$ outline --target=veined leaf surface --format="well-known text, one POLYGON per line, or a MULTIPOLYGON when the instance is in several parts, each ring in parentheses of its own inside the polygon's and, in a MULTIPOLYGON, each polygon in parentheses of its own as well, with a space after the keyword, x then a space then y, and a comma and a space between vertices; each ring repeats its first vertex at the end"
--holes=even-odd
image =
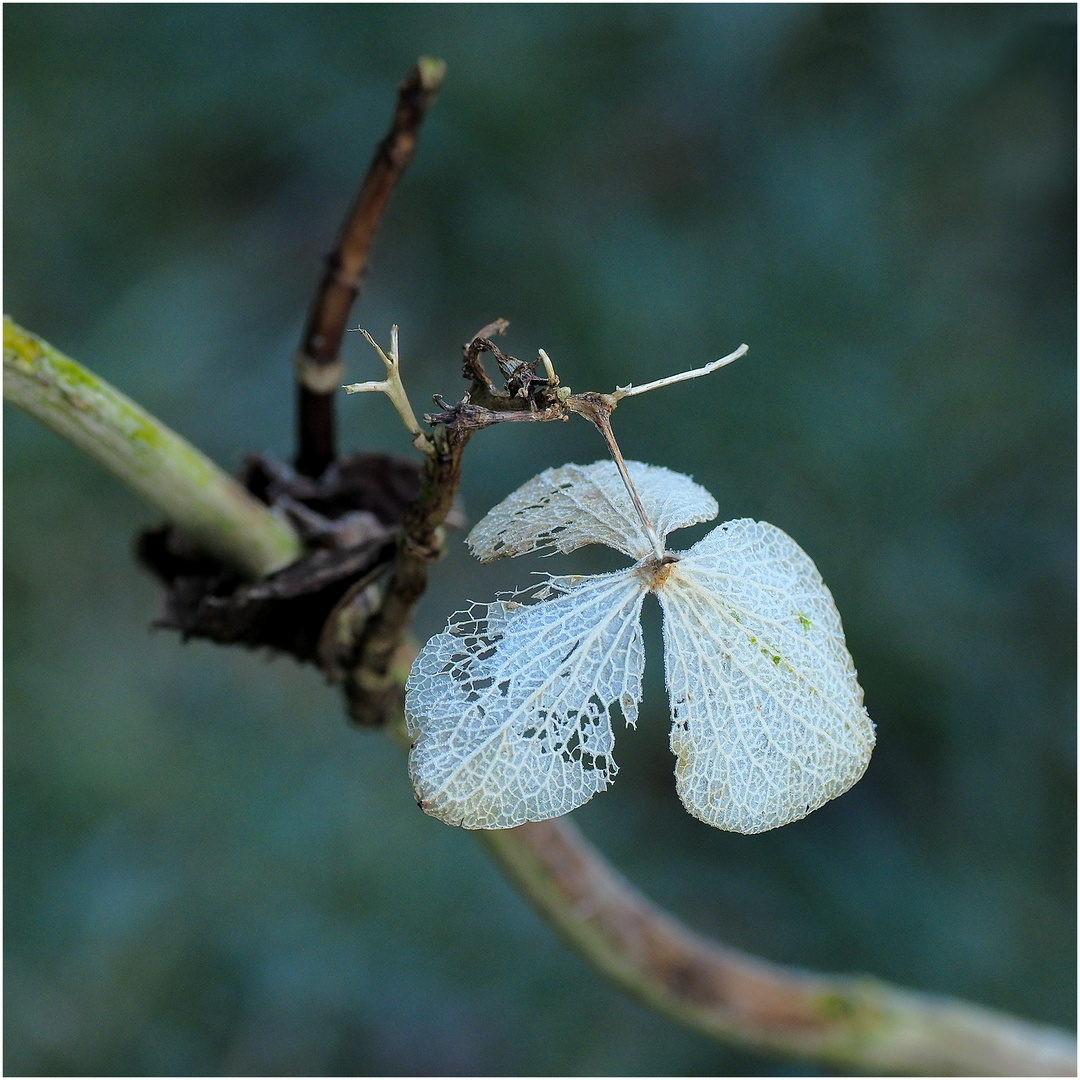
MULTIPOLYGON (((571 464, 549 469, 527 482, 487 513, 466 538, 472 552, 481 562, 547 549, 566 553, 591 543, 601 543, 638 560, 653 550, 614 462, 602 461, 586 466, 571 464)), ((662 537, 677 529, 714 518, 719 510, 715 500, 706 490, 686 476, 661 467, 628 460, 627 469, 656 531, 662 537)))
MULTIPOLYGON (((422 808, 444 821, 469 828, 506 828, 567 813, 607 786, 615 774, 611 713, 616 702, 630 726, 636 719, 644 660, 639 613, 646 590, 657 593, 664 615, 665 670, 673 723, 670 739, 679 795, 690 814, 724 830, 755 834, 799 819, 851 787, 866 769, 876 739, 833 599, 808 555, 781 529, 747 519, 722 524, 687 552, 657 556, 613 461, 545 470, 490 511, 469 536, 470 547, 484 560, 550 548, 567 552, 588 543, 601 542, 638 560, 632 568, 604 576, 552 578, 523 604, 513 599, 475 606, 427 643, 414 664, 406 692, 406 720, 414 741, 409 771, 422 808)), ((627 469, 657 535, 716 516, 714 499, 687 476, 630 461, 627 469)))
POLYGON ((552 595, 535 605, 506 601, 476 606, 452 619, 446 631, 430 639, 416 659, 407 684, 406 721, 414 745, 410 758, 410 775, 423 810, 448 823, 476 829, 500 829, 568 813, 606 787, 617 771, 613 756, 612 708, 617 702, 628 725, 636 722, 644 658, 640 621, 644 585, 633 569, 596 577, 551 579, 543 589, 552 595))
POLYGON ((677 790, 689 813, 719 828, 746 833, 762 832, 799 819, 850 788, 866 770, 875 739, 833 599, 812 561, 790 537, 771 524, 741 519, 717 527, 675 563, 657 593, 664 612, 665 670, 672 716, 671 747, 676 756, 677 790))

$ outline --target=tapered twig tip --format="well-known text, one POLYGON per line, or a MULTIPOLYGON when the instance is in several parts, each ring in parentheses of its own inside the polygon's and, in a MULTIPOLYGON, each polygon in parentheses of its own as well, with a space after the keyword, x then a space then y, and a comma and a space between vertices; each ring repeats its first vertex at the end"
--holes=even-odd
POLYGON ((508 320, 500 317, 494 320, 476 332, 472 340, 492 338, 492 336, 505 334, 510 324, 508 320))
POLYGON ((447 67, 446 62, 436 57, 422 56, 418 58, 416 67, 418 72, 421 86, 425 91, 432 92, 439 89, 444 79, 447 67))
POLYGON ((626 397, 635 396, 666 386, 707 375, 720 368, 740 358, 748 352, 748 346, 744 343, 731 353, 717 360, 698 368, 682 372, 638 386, 629 385, 624 387, 617 387, 615 393, 611 396, 616 403, 626 397))

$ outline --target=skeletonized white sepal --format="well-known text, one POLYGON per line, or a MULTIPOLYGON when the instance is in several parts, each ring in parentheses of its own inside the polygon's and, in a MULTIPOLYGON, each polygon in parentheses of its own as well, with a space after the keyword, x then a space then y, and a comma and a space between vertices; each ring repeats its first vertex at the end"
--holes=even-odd
POLYGON ((833 599, 811 559, 789 536, 771 524, 741 518, 718 527, 676 561, 658 592, 664 615, 665 669, 672 717, 671 746, 676 756, 677 792, 689 812, 709 824, 732 832, 757 833, 798 820, 851 787, 867 768, 875 737, 833 599))
MULTIPOLYGON (((611 575, 553 578, 530 594, 531 604, 506 599, 459 614, 421 650, 406 686, 406 718, 412 740, 410 772, 421 807, 443 821, 469 828, 506 828, 567 813, 607 786, 616 773, 610 715, 616 702, 629 725, 635 723, 644 661, 639 615, 645 591, 657 592, 664 614, 665 669, 673 722, 671 736, 679 795, 690 814, 721 829, 752 834, 795 821, 852 787, 867 767, 875 739, 833 599, 809 556, 776 526, 745 519, 720 525, 688 551, 668 556, 654 549, 613 462, 546 470, 494 507, 467 538, 475 554, 484 561, 548 548, 564 552, 597 541, 637 559, 637 566, 611 575)), ((716 516, 716 501, 687 476, 630 461, 627 470, 657 536, 716 516)))
POLYGON ((447 823, 473 829, 503 829, 568 813, 608 786, 615 773, 611 711, 617 703, 628 725, 636 722, 644 659, 640 618, 645 586, 633 570, 592 577, 550 579, 537 593, 548 598, 529 605, 506 599, 454 616, 445 631, 427 642, 414 663, 406 689, 406 720, 413 743, 409 766, 416 796, 425 811, 447 823))
MULTIPOLYGON (((471 551, 482 562, 546 549, 566 553, 588 544, 601 543, 637 560, 651 553, 653 549, 614 462, 607 460, 584 466, 574 464, 548 469, 523 485, 487 513, 466 538, 471 551)), ((681 473, 630 460, 626 466, 651 521, 661 539, 674 530, 714 518, 719 511, 715 500, 706 490, 681 473)))

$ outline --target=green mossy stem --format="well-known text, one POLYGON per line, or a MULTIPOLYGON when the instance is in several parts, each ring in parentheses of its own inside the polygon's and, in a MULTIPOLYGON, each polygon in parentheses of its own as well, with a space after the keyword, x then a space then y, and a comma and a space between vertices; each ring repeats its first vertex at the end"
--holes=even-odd
POLYGON ((293 562, 304 550, 291 524, 277 516, 204 455, 112 386, 4 316, 4 398, 94 458, 157 509, 199 547, 250 579, 258 579, 293 562))

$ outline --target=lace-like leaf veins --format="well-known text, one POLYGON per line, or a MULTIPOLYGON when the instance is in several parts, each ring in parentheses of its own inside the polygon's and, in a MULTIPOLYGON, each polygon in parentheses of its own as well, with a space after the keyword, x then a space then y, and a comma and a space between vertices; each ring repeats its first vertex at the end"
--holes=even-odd
MULTIPOLYGON (((475 527, 466 540, 475 556, 483 562, 549 548, 564 554, 591 543, 601 543, 638 560, 653 552, 623 481, 612 461, 602 461, 586 467, 570 464, 542 472, 498 504, 475 527)), ((703 488, 684 475, 663 468, 630 461, 627 469, 660 536, 715 517, 719 510, 715 499, 703 488)))
MULTIPOLYGON (((665 670, 670 702, 678 794, 689 812, 712 826, 743 833, 757 833, 797 820, 850 788, 866 770, 875 738, 832 597, 809 557, 781 529, 747 519, 723 523, 688 551, 657 558, 613 461, 545 470, 491 510, 469 535, 468 544, 481 561, 545 549, 567 552, 590 543, 604 543, 637 561, 624 571, 591 577, 553 577, 537 589, 459 614, 420 651, 407 684, 406 718, 411 738, 410 774, 422 809, 450 824, 491 830, 566 814, 608 786, 615 774, 611 717, 616 704, 628 725, 636 722, 644 659, 639 615, 646 592, 657 593, 664 616, 665 670)), ((660 536, 717 515, 715 499, 685 475, 630 461, 626 466, 648 517, 660 536)))

